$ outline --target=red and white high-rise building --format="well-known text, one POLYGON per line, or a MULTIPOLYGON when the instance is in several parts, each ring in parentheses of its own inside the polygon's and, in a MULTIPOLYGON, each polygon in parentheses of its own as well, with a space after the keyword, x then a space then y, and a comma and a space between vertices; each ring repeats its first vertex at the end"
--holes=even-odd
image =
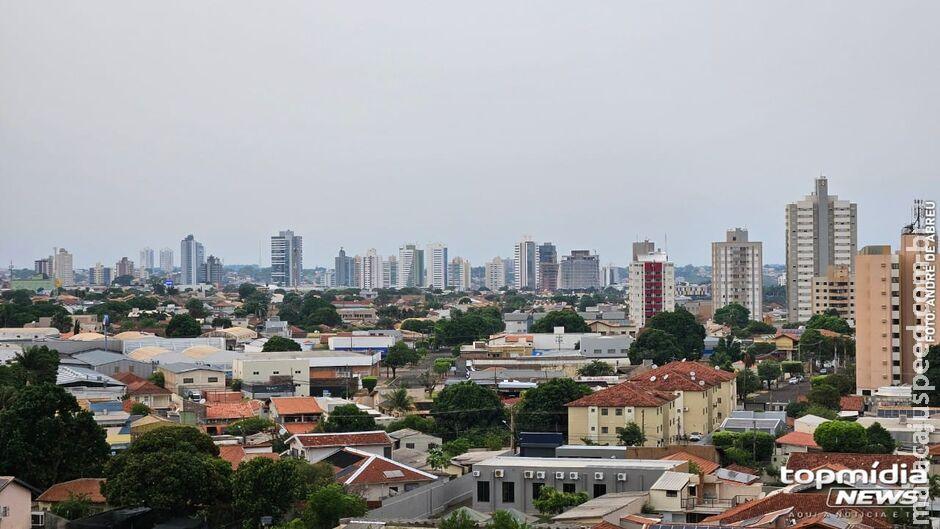
POLYGON ((663 251, 659 250, 636 256, 636 260, 630 264, 629 281, 629 318, 632 324, 642 328, 648 319, 661 312, 675 310, 675 270, 674 265, 663 251))

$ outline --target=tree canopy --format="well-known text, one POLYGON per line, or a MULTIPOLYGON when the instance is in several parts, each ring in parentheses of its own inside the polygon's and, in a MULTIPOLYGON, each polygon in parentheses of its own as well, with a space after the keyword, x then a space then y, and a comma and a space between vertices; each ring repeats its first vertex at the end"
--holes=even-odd
POLYGON ((502 402, 494 391, 469 381, 445 387, 438 395, 434 402, 432 409, 432 415, 441 432, 453 436, 470 431, 500 428, 505 417, 505 411, 502 402))
POLYGON ((475 340, 479 340, 501 331, 505 328, 500 311, 494 307, 468 309, 465 313, 458 311, 452 311, 450 319, 437 321, 435 332, 435 338, 438 344, 444 346, 450 346, 471 343, 475 340))
POLYGON ((623 427, 617 429, 618 444, 626 446, 642 446, 646 441, 645 435, 642 429, 634 422, 629 422, 623 427))
POLYGON ((714 322, 722 325, 726 325, 733 328, 741 328, 746 326, 749 320, 750 312, 747 308, 740 304, 736 303, 732 303, 716 310, 713 317, 714 322))
POLYGON ((295 351, 301 351, 302 349, 299 343, 292 339, 280 336, 272 336, 265 342, 262 348, 262 352, 272 352, 295 351))
POLYGON ((680 358, 687 358, 691 360, 699 359, 704 349, 704 341, 706 334, 704 326, 698 323, 690 312, 683 308, 679 307, 673 312, 666 311, 655 315, 647 321, 646 327, 650 329, 657 329, 672 335, 678 343, 681 353, 680 358))
POLYGON ((166 328, 165 333, 167 337, 174 338, 192 338, 200 336, 201 332, 201 327, 198 321, 189 314, 177 314, 172 317, 166 328))
POLYGON ((360 516, 367 512, 367 505, 364 499, 353 494, 346 493, 341 484, 330 484, 319 489, 308 496, 303 515, 303 519, 308 529, 331 529, 337 526, 340 518, 360 516))
POLYGON ((577 383, 569 378, 555 378, 525 392, 522 399, 516 406, 516 412, 517 428, 521 431, 568 432, 567 410, 565 404, 592 393, 588 387, 577 383))
POLYGON ((835 420, 823 423, 817 426, 813 436, 815 441, 825 452, 864 452, 867 445, 867 436, 865 428, 856 422, 835 420))
POLYGON ((564 327, 566 333, 579 333, 590 332, 590 328, 582 317, 578 313, 571 311, 553 311, 547 313, 541 318, 533 323, 530 330, 534 333, 552 333, 555 327, 564 327))
POLYGON ((664 331, 658 329, 646 328, 639 333, 636 339, 631 345, 629 355, 631 363, 635 365, 641 364, 643 360, 649 359, 655 364, 660 366, 674 360, 682 359, 682 351, 678 342, 674 336, 664 331))
POLYGON ((306 489, 305 477, 300 465, 308 465, 305 461, 285 459, 276 461, 268 458, 255 458, 243 462, 239 465, 232 479, 232 506, 242 519, 246 527, 260 527, 260 519, 265 516, 272 516, 276 522, 292 509, 294 503, 304 498, 306 489))
POLYGON ((366 412, 359 409, 354 403, 335 407, 326 420, 320 422, 318 427, 322 432, 331 433, 365 431, 379 430, 373 417, 366 412))
POLYGON ((105 467, 106 482, 101 489, 109 504, 131 507, 144 506, 164 514, 175 512, 193 513, 229 500, 231 491, 230 482, 232 471, 229 463, 218 457, 218 449, 207 435, 192 427, 184 426, 166 426, 146 433, 139 438, 127 449, 111 459, 105 467))
POLYGON ((615 369, 609 363, 598 360, 594 360, 578 369, 578 374, 582 376, 609 376, 615 374, 615 369))

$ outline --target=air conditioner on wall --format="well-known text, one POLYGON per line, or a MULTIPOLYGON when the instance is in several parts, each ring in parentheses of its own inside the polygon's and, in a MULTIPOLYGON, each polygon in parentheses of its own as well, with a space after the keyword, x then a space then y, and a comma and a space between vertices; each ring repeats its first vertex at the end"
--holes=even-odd
POLYGON ((577 480, 579 478, 579 474, 576 472, 570 472, 569 475, 569 479, 573 480, 577 480))
POLYGON ((627 481, 627 474, 625 473, 618 473, 617 476, 617 481, 627 481))
POLYGON ((536 472, 536 477, 539 479, 544 479, 546 475, 547 474, 543 471, 540 471, 536 472))
POLYGON ((565 475, 564 472, 556 472, 555 474, 555 478, 558 479, 564 479, 565 475))
POLYGON ((594 477, 595 480, 603 480, 604 478, 604 476, 603 472, 595 472, 594 477))
POLYGON ((494 470, 494 477, 499 478, 505 477, 504 476, 504 471, 501 469, 498 469, 494 470))
POLYGON ((481 475, 480 471, 473 471, 472 474, 475 477, 479 477, 481 475))
POLYGON ((524 471, 524 478, 529 479, 533 478, 534 474, 534 472, 530 470, 526 470, 528 471, 524 471))

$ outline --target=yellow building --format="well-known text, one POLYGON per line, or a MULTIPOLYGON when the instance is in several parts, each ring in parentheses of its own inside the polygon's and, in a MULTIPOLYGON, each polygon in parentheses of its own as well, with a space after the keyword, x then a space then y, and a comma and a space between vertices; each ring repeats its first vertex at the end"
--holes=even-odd
POLYGON ((707 434, 717 430, 725 418, 729 417, 736 405, 736 377, 734 373, 726 372, 704 363, 679 361, 667 364, 634 377, 631 382, 648 391, 668 392, 678 397, 677 412, 678 417, 674 435, 679 440, 694 433, 707 434))
POLYGON ((665 446, 677 441, 676 434, 677 417, 681 404, 679 396, 672 393, 645 389, 632 382, 624 382, 568 403, 568 444, 585 444, 589 441, 601 444, 618 445, 618 430, 630 423, 639 425, 646 438, 645 446, 665 446))

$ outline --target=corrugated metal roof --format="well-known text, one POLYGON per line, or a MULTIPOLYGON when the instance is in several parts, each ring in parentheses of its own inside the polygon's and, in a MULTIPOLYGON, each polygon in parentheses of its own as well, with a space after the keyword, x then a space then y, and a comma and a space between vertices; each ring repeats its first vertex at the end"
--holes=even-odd
POLYGON ((685 487, 689 482, 692 475, 687 473, 675 472, 671 471, 667 471, 652 485, 650 490, 657 490, 678 491, 685 487))

